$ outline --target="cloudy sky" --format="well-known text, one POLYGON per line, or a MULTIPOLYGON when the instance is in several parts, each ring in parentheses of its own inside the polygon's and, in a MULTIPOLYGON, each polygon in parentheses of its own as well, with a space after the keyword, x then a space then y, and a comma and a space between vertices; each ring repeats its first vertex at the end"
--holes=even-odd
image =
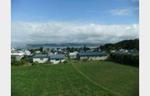
POLYGON ((138 0, 12 0, 12 43, 15 44, 41 43, 86 43, 106 43, 117 42, 121 40, 138 38, 138 34, 139 10, 139 4, 138 0))

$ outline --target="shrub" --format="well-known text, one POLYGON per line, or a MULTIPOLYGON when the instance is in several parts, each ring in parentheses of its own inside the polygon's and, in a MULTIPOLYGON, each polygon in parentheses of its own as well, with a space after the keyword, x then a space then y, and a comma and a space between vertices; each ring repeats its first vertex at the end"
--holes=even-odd
POLYGON ((66 60, 62 63, 67 64, 69 62, 66 60))
POLYGON ((138 54, 134 54, 120 53, 111 53, 110 56, 109 60, 113 61, 124 64, 133 66, 137 66, 138 68, 139 64, 139 55, 138 54))

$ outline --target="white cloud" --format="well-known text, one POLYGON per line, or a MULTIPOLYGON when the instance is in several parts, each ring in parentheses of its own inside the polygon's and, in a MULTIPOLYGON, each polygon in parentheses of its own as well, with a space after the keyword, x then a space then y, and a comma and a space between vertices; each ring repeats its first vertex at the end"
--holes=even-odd
POLYGON ((113 9, 109 11, 110 13, 111 14, 115 16, 128 16, 135 15, 135 13, 138 13, 139 9, 139 7, 132 7, 130 8, 123 8, 113 9))
POLYGON ((23 44, 32 43, 74 43, 76 42, 81 43, 85 42, 94 43, 106 43, 115 42, 126 39, 131 39, 138 38, 138 24, 120 25, 104 25, 92 23, 83 24, 79 23, 63 22, 46 22, 42 23, 32 22, 13 22, 12 25, 12 43, 25 43, 23 44))
POLYGON ((123 16, 129 16, 131 14, 131 10, 128 8, 124 8, 120 9, 116 9, 110 10, 110 12, 112 15, 123 16))

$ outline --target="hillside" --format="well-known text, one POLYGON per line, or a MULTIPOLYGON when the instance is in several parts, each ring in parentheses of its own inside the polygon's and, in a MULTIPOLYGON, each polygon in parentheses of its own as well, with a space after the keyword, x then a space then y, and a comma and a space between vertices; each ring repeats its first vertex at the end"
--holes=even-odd
POLYGON ((82 62, 80 62, 75 61, 67 64, 50 65, 44 64, 45 65, 24 66, 13 66, 12 69, 12 96, 137 96, 138 90, 138 68, 123 65, 117 64, 111 62, 103 61, 82 62))
POLYGON ((132 40, 125 40, 115 43, 106 44, 102 46, 101 47, 102 50, 108 50, 119 49, 123 48, 121 49, 135 49, 139 50, 139 39, 136 39, 132 40))

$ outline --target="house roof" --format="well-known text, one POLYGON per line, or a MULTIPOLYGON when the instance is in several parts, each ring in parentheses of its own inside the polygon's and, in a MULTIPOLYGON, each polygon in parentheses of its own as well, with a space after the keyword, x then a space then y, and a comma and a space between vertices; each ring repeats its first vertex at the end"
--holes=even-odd
POLYGON ((21 51, 15 51, 10 53, 12 54, 10 55, 19 56, 23 56, 25 53, 21 51))
POLYGON ((62 54, 52 54, 51 56, 50 54, 50 59, 64 59, 66 57, 62 54))
POLYGON ((37 54, 32 57, 34 58, 48 58, 50 57, 46 54, 37 54))
POLYGON ((81 52, 77 54, 80 56, 104 56, 108 55, 104 52, 81 52))
POLYGON ((56 59, 64 59, 65 57, 65 55, 61 54, 53 54, 49 55, 45 54, 36 54, 38 55, 34 55, 33 58, 43 58, 56 59))

